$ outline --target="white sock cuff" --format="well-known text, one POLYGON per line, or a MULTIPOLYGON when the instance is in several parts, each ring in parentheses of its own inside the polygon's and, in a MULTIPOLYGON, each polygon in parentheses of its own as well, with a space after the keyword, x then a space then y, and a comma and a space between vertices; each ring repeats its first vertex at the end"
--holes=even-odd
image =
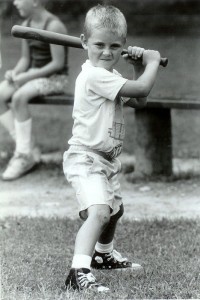
POLYGON ((107 244, 102 244, 98 242, 97 242, 95 246, 95 250, 101 253, 108 253, 112 252, 113 248, 113 241, 107 244))
POLYGON ((32 120, 31 118, 25 121, 21 122, 20 122, 15 119, 16 138, 16 152, 28 154, 31 152, 31 148, 32 130, 32 120))
POLYGON ((21 122, 16 119, 14 120, 15 124, 15 126, 22 127, 23 127, 23 128, 28 126, 31 127, 32 125, 32 118, 29 118, 28 120, 21 122))
POLYGON ((90 269, 92 257, 87 255, 79 254, 75 254, 73 258, 72 264, 72 268, 85 268, 90 269))

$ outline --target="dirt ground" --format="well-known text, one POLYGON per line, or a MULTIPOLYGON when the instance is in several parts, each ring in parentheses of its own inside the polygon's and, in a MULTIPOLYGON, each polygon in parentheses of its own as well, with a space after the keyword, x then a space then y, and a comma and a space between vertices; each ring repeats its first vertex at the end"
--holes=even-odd
MULTIPOLYGON (((63 176, 61 164, 61 154, 57 153, 52 155, 42 155, 43 164, 39 166, 31 173, 13 182, 6 182, 0 181, 0 220, 10 216, 23 216, 36 217, 40 216, 47 217, 67 217, 74 218, 78 217, 78 209, 73 190, 63 176)), ((180 217, 193 218, 200 217, 200 186, 199 182, 200 178, 200 160, 182 160, 178 159, 174 161, 174 172, 182 178, 178 180, 160 181, 162 180, 152 181, 143 181, 131 183, 127 180, 129 175, 120 174, 120 179, 125 209, 124 218, 136 219, 147 218, 163 218, 161 217, 174 218, 180 217)), ((134 163, 134 158, 130 156, 122 156, 123 171, 134 163)))
MULTIPOLYGON (((195 218, 200 217, 200 160, 174 160, 174 172, 179 175, 183 179, 175 180, 171 180, 141 181, 132 183, 127 180, 129 175, 120 174, 120 179, 125 209, 124 218, 135 220, 143 218, 160 218, 164 217, 171 218, 183 217, 190 218, 195 218)), ((10 216, 23 216, 36 217, 40 216, 47 217, 67 217, 74 218, 78 217, 78 209, 73 190, 63 176, 61 164, 61 154, 58 153, 53 155, 43 155, 42 159, 44 163, 39 166, 31 173, 13 182, 6 182, 0 181, 0 220, 10 216)), ((134 158, 123 156, 122 161, 124 168, 129 167, 134 163, 134 158)))

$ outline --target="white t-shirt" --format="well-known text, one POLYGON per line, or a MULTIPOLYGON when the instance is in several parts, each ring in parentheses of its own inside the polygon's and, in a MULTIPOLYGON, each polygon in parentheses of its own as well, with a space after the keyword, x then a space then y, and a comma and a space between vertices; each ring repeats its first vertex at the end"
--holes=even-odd
POLYGON ((74 134, 68 143, 71 145, 83 145, 93 149, 108 153, 112 157, 118 156, 121 152, 123 144, 123 140, 125 135, 125 128, 123 114, 123 102, 121 98, 117 96, 119 91, 126 82, 127 80, 120 75, 115 69, 113 73, 103 68, 93 66, 88 59, 82 66, 82 72, 78 75, 75 86, 75 93, 73 113, 74 124, 72 133, 74 134))

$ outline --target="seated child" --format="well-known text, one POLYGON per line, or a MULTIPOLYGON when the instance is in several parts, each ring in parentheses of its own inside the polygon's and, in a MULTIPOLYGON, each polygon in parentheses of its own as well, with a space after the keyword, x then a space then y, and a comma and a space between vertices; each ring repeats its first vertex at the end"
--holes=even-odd
MULTIPOLYGON (((67 50, 64 46, 52 45, 34 40, 24 40, 23 38, 22 43, 21 57, 14 69, 6 72, 4 81, 0 83, 0 122, 9 133, 16 143, 15 152, 2 176, 2 180, 13 180, 18 178, 31 170, 40 159, 39 151, 35 144, 35 140, 32 133, 32 120, 28 105, 29 100, 37 96, 44 95, 65 93, 68 85, 67 66, 67 50), (11 98, 11 109, 7 103, 11 98)), ((14 4, 18 10, 21 16, 25 19, 22 25, 25 26, 66 34, 66 29, 63 23, 54 15, 46 10, 44 4, 44 0, 14 0, 14 4)))

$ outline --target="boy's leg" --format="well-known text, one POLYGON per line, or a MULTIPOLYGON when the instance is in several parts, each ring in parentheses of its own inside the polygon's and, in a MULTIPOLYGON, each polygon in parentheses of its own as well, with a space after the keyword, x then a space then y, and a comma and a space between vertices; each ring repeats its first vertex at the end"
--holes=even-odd
POLYGON ((109 206, 105 205, 93 205, 88 208, 88 217, 84 223, 80 228, 76 238, 75 246, 74 255, 70 272, 66 280, 65 284, 67 288, 72 288, 77 290, 88 289, 92 288, 98 290, 96 291, 103 292, 109 290, 109 289, 96 282, 95 277, 91 274, 90 269, 92 254, 94 250, 94 247, 101 233, 109 221, 110 215, 110 210, 109 206))
POLYGON ((32 169, 37 162, 33 154, 32 119, 29 112, 28 105, 29 100, 34 97, 38 95, 38 92, 34 85, 30 82, 29 82, 17 90, 14 94, 12 98, 12 106, 15 119, 16 143, 16 151, 7 168, 1 177, 5 180, 12 180, 16 179, 20 177, 32 169))
MULTIPOLYGON (((93 255, 92 262, 91 264, 92 268, 101 269, 126 269, 128 268, 134 270, 140 270, 142 269, 141 265, 130 262, 127 258, 123 258, 120 253, 115 250, 114 249, 113 241, 117 223, 123 214, 124 210, 123 204, 121 204, 117 213, 116 213, 110 217, 110 221, 103 231, 98 240, 95 246, 95 251, 93 255)), ((121 199, 121 194, 120 185, 117 179, 117 176, 114 176, 112 180, 112 184, 114 192, 115 197, 114 201, 118 203, 121 199)))
POLYGON ((3 126, 9 133, 14 140, 15 140, 15 132, 14 119, 13 114, 7 103, 8 100, 11 99, 12 96, 15 91, 15 87, 7 81, 6 80, 0 83, 0 122, 3 126))
POLYGON ((82 254, 90 256, 92 256, 95 245, 100 235, 109 222, 110 216, 110 209, 108 205, 93 205, 88 208, 88 217, 81 227, 77 235, 75 245, 75 249, 74 254, 82 254))
POLYGON ((110 218, 110 221, 100 236, 98 241, 100 244, 104 244, 106 245, 112 243, 114 238, 116 228, 118 220, 120 219, 124 212, 124 208, 122 203, 120 206, 120 210, 114 215, 113 214, 110 218))

